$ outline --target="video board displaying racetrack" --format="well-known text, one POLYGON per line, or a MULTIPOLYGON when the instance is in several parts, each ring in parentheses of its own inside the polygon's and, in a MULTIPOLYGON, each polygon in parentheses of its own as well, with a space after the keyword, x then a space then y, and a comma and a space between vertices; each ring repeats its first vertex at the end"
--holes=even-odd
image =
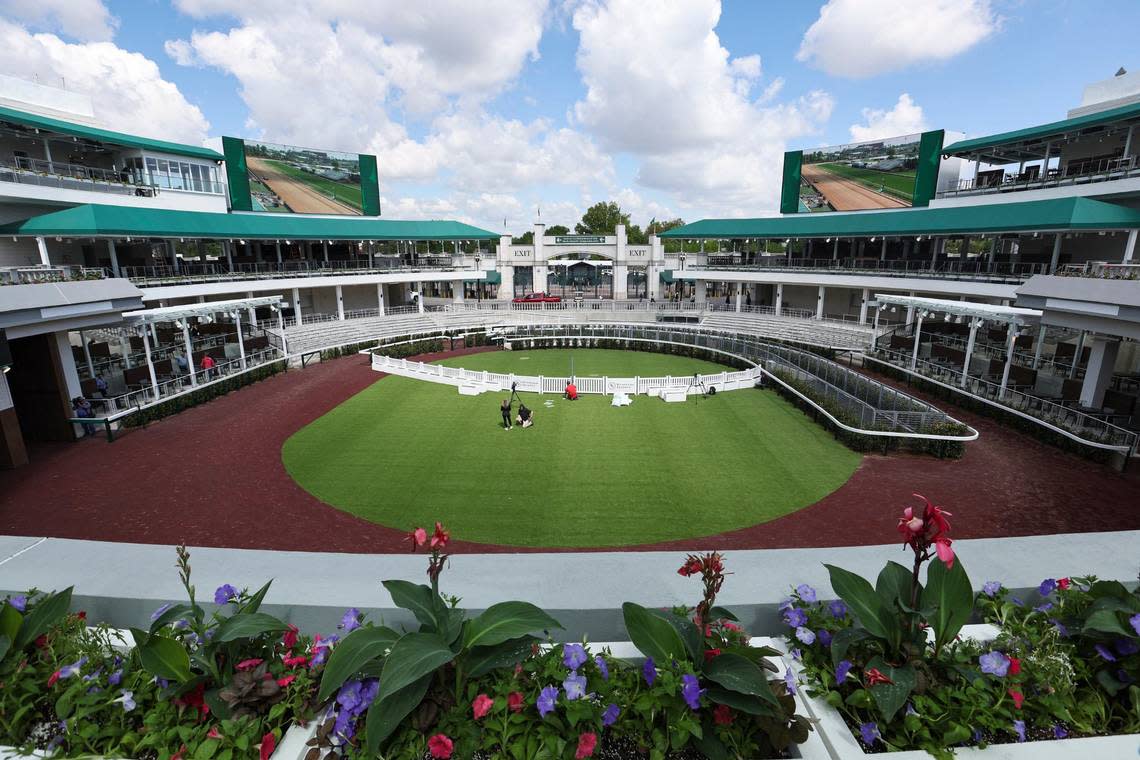
POLYGON ((336 215, 380 215, 378 181, 375 156, 306 148, 233 138, 223 138, 223 147, 226 158, 232 209, 239 210, 285 213, 336 215))

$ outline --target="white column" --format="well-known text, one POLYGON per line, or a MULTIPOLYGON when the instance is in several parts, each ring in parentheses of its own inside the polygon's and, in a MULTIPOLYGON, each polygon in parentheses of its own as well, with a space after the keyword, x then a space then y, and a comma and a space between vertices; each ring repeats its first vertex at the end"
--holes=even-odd
POLYGON ((196 375, 196 368, 193 355, 192 344, 188 327, 189 321, 189 317, 182 317, 182 327, 184 342, 184 348, 192 386, 198 386, 196 375))
POLYGON ((378 308, 378 312, 380 316, 384 315, 385 310, 384 283, 377 283, 378 308))
POLYGON ((999 391, 999 400, 1004 398, 1008 382, 1013 357, 1017 334, 1017 330, 1015 325, 1011 324, 1007 326, 1007 346, 1006 359, 1003 370, 999 391))
POLYGON ((944 245, 944 238, 931 239, 932 256, 931 259, 931 269, 935 269, 940 250, 944 245))
POLYGON ((863 288, 861 295, 861 302, 859 314, 859 324, 864 325, 866 324, 867 310, 870 297, 870 288, 863 288))
MULTIPOLYGON (((911 324, 914 320, 915 310, 915 306, 911 304, 908 308, 906 316, 906 324, 911 324)), ((913 298, 916 296, 916 292, 912 291, 908 294, 913 298)))
POLYGON ((148 368, 148 370, 155 401, 159 396, 159 391, 155 372, 153 364, 150 346, 150 339, 145 324, 142 330, 141 329, 144 345, 145 358, 148 368))
POLYGON ((833 244, 832 259, 833 261, 838 259, 839 243, 839 239, 840 238, 836 237, 833 244))
POLYGON ((780 316, 782 311, 783 289, 783 283, 777 283, 776 286, 775 297, 774 312, 776 316, 780 316))
POLYGON ((1052 142, 1047 143, 1041 170, 1040 179, 1044 180, 1047 174, 1048 168, 1048 164, 1051 158, 1051 154, 1052 142))
POLYGON ((460 280, 452 281, 452 303, 458 305, 463 305, 464 301, 464 283, 460 280))
POLYGON ((1096 337, 1092 340, 1089 361, 1087 367, 1080 394, 1080 404, 1085 407, 1096 408, 1102 407, 1104 402, 1104 395, 1110 383, 1114 369, 1120 344, 1120 340, 1114 340, 1101 337, 1096 337))
POLYGON ((131 366, 129 359, 131 353, 129 338, 125 329, 120 328, 119 342, 120 346, 120 350, 125 368, 130 368, 131 366))
POLYGON ((49 172, 54 174, 54 166, 52 154, 51 152, 49 138, 44 137, 43 140, 43 144, 45 155, 49 168, 49 172))
MULTIPOLYGON (((256 313, 255 307, 250 306, 252 307, 248 307, 248 316, 249 322, 252 326, 257 324, 256 313)), ((251 299, 255 296, 252 291, 247 291, 246 297, 251 299)))
POLYGON ((242 334, 241 315, 240 310, 236 310, 234 313, 235 324, 239 349, 240 361, 241 367, 243 371, 247 368, 246 356, 244 346, 244 340, 242 334))
POLYGON ((166 243, 168 253, 171 259, 171 265, 174 272, 177 273, 180 271, 180 264, 175 245, 173 240, 167 240, 166 243))
POLYGON ((817 306, 815 318, 820 321, 823 318, 825 297, 826 289, 824 285, 818 286, 817 302, 817 306))
POLYGON ((343 321, 345 320, 344 304, 343 299, 343 289, 341 285, 335 285, 335 294, 337 305, 338 320, 343 321))
POLYGON ((322 241, 323 261, 328 264, 329 258, 328 240, 322 241))
POLYGON ((283 262, 281 250, 281 245, 279 240, 275 242, 276 260, 279 265, 283 262))
POLYGON ((117 255, 116 245, 113 239, 107 239, 107 248, 110 259, 112 272, 114 277, 119 277, 120 273, 117 255))
POLYGON ((232 254, 232 242, 228 241, 222 241, 222 244, 225 254, 229 271, 232 272, 234 268, 232 254))
POLYGON ((887 241, 886 237, 884 237, 881 244, 881 248, 880 261, 885 263, 887 252, 887 241))
POLYGON ((1069 379, 1074 379, 1083 349, 1085 340, 1085 331, 1080 331, 1073 355, 1072 364, 1068 373, 1069 379))
POLYGON ((424 282, 420 282, 415 284, 418 295, 416 299, 418 313, 425 313, 424 300, 424 282))
POLYGON ((874 311, 873 324, 873 337, 875 341, 872 346, 873 348, 877 346, 877 342, 879 327, 879 320, 881 312, 881 308, 877 307, 874 311))
POLYGON ((95 371, 87 340, 82 330, 79 333, 86 364, 91 378, 95 377, 95 371))
POLYGON ((968 377, 979 321, 975 319, 971 319, 969 334, 960 384, 961 387, 965 387, 968 377))
POLYGON ((278 314, 278 324, 281 341, 281 350, 283 355, 288 358, 287 340, 285 334, 283 310, 279 308, 277 312, 278 314))
POLYGON ((1041 324, 1036 339, 1033 363, 1032 366, 1034 370, 1038 369, 1041 355, 1043 349, 1044 341, 1046 334, 1046 325, 1041 324))
POLYGON ((742 288, 744 284, 740 284, 735 295, 735 310, 738 314, 742 309, 742 293, 740 288, 742 288))
POLYGON ((1122 263, 1131 263, 1133 260, 1137 245, 1137 241, 1139 230, 1134 228, 1134 229, 1129 230, 1124 252, 1122 263))
POLYGON ((916 322, 913 349, 910 365, 910 369, 913 371, 916 369, 920 343, 921 328, 923 320, 922 314, 920 313, 916 322))
POLYGON ((50 261, 48 251, 44 237, 38 235, 35 239, 40 259, 40 263, 44 266, 50 266, 50 261))
POLYGON ((301 310, 300 292, 298 288, 294 288, 292 291, 295 317, 295 323, 298 327, 302 325, 303 321, 301 310))
POLYGON ((1049 274, 1053 273, 1057 271, 1059 263, 1059 258, 1061 253, 1062 241, 1062 233, 1056 233, 1054 236, 1054 240, 1050 265, 1049 274))

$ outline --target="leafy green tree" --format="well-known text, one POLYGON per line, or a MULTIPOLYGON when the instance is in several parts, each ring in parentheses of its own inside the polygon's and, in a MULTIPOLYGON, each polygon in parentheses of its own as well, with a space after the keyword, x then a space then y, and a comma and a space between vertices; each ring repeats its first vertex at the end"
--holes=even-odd
POLYGON ((630 244, 638 244, 643 245, 648 243, 648 235, 643 231, 639 225, 631 224, 627 229, 627 242, 630 244))
POLYGON ((534 241, 534 234, 533 230, 529 230, 522 235, 514 237, 512 239, 512 244, 517 245, 533 245, 534 241))
POLYGON ((549 236, 564 236, 570 234, 569 228, 563 225, 552 225, 547 229, 545 234, 549 236))
POLYGON ((582 220, 575 227, 575 233, 582 235, 609 235, 613 233, 615 227, 620 224, 630 226, 630 216, 622 212, 620 205, 616 201, 609 202, 599 202, 590 207, 583 215, 582 220))

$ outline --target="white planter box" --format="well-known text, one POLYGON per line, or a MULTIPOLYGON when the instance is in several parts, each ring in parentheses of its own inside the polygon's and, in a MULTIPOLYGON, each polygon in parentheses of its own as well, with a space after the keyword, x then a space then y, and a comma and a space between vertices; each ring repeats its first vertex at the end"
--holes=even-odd
MULTIPOLYGON (((971 760, 1071 760, 1075 758, 1087 758, 1091 760, 1140 757, 1140 734, 1122 735, 991 745, 985 749, 973 748, 959 748, 955 750, 955 757, 971 760)), ((808 714, 814 719, 825 746, 834 760, 849 760, 853 758, 875 758, 896 760, 930 760, 931 755, 922 750, 914 750, 888 753, 867 753, 838 710, 822 700, 809 696, 802 685, 798 693, 806 705, 808 714)), ((963 626, 961 636, 982 641, 992 640, 996 636, 997 627, 986 624, 963 626)), ((799 681, 803 675, 802 665, 788 655, 786 659, 799 681)), ((771 646, 786 652, 786 642, 777 639, 771 646)))
MULTIPOLYGON (((316 727, 316 722, 312 721, 305 727, 297 725, 290 726, 272 755, 270 760, 303 760, 309 749, 305 744, 315 735, 316 727)), ((46 758, 51 757, 46 751, 38 750, 26 755, 22 754, 15 748, 0 745, 0 760, 27 760, 27 758, 46 758)), ((124 759, 112 758, 102 760, 126 760, 124 759)), ((88 758, 88 760, 100 760, 97 758, 88 758)))

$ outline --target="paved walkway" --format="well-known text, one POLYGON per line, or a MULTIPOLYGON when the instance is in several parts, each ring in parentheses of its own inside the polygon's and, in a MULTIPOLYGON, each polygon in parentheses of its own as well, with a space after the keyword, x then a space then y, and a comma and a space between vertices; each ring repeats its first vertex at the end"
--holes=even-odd
MULTIPOLYGON (((351 356, 274 377, 131 433, 109 445, 101 440, 36 448, 32 465, 0 473, 0 534, 237 548, 366 553, 404 552, 403 533, 361 520, 316 500, 292 481, 281 464, 281 445, 291 434, 379 379, 361 356, 351 356)), ((938 402, 941 407, 982 433, 961 461, 943 461, 911 455, 868 456, 846 485, 813 506, 765 524, 712 537, 632 547, 636 550, 683 550, 707 547, 746 549, 869 545, 892 541, 899 507, 913 502, 911 492, 923 493, 952 512, 956 539, 1140 529, 1140 470, 1119 474, 1009 430, 988 419, 938 402)), ((517 552, 526 550, 456 541, 456 552, 517 552)))

